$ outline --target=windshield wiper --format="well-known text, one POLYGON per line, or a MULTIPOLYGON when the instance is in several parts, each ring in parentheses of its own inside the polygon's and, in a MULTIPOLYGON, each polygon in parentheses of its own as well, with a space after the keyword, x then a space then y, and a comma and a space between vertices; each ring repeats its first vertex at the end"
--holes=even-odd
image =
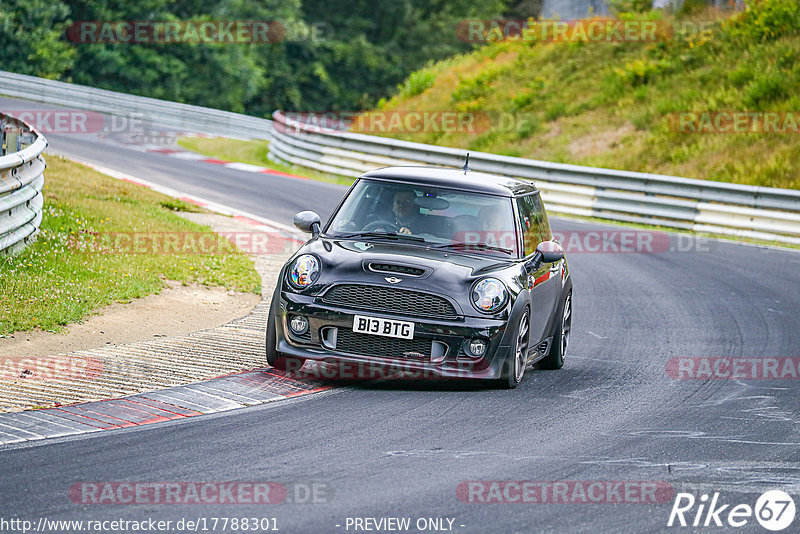
POLYGON ((424 238, 419 237, 406 234, 377 232, 358 232, 356 233, 352 233, 342 234, 334 237, 343 238, 365 237, 370 238, 386 238, 396 240, 402 239, 405 240, 424 243, 426 242, 424 238))
POLYGON ((473 243, 454 242, 456 243, 447 243, 433 246, 432 248, 441 249, 469 249, 498 251, 509 255, 513 255, 514 251, 510 249, 490 245, 483 242, 473 243))

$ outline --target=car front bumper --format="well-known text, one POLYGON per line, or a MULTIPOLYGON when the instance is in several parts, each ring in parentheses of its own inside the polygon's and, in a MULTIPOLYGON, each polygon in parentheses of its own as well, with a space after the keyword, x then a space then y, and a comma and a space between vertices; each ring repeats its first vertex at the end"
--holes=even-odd
POLYGON ((338 307, 327 303, 318 303, 316 297, 281 291, 275 315, 278 351, 287 356, 338 364, 345 364, 351 367, 402 370, 410 376, 454 378, 497 379, 503 377, 503 366, 510 348, 510 344, 506 321, 479 317, 461 317, 454 320, 424 319, 338 307), (354 315, 359 315, 414 322, 414 341, 353 333, 354 315), (293 334, 288 325, 291 316, 305 316, 309 323, 308 332, 301 336, 293 334), (471 357, 467 350, 468 343, 477 337, 487 342, 487 347, 482 358, 471 357))

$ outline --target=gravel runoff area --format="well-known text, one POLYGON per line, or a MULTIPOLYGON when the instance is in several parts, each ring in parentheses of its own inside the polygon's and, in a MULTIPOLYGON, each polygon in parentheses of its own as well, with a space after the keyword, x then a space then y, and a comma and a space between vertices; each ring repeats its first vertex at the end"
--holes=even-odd
MULTIPOLYGON (((235 236, 244 237, 246 243, 269 244, 248 250, 262 279, 262 298, 248 314, 216 327, 173 336, 152 338, 162 330, 143 332, 142 341, 117 344, 107 344, 99 347, 62 353, 55 351, 32 356, 12 353, 0 358, 0 412, 12 412, 45 407, 64 406, 81 402, 121 397, 199 381, 265 366, 265 324, 274 285, 281 267, 298 245, 282 233, 253 221, 216 214, 180 213, 186 217, 211 227, 217 233, 233 232, 235 236)), ((186 302, 184 307, 171 310, 156 306, 149 309, 139 306, 131 312, 131 325, 137 324, 137 317, 145 324, 159 323, 154 313, 163 314, 165 321, 174 321, 174 316, 197 314, 199 307, 210 303, 201 296, 186 302)), ((253 294, 240 296, 252 304, 253 294)), ((122 308, 114 313, 126 313, 123 305, 114 305, 122 308)), ((187 295, 198 293, 194 287, 187 295)), ((157 300, 160 295, 148 297, 157 300)))

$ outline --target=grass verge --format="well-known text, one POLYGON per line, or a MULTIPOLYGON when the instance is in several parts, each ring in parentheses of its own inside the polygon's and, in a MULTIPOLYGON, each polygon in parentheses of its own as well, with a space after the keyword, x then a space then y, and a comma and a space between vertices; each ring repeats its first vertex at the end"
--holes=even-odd
POLYGON ((177 216, 174 211, 200 211, 197 207, 133 184, 113 179, 81 165, 50 155, 47 160, 44 215, 39 238, 15 257, 0 257, 0 335, 37 328, 56 332, 66 324, 78 321, 99 308, 115 302, 125 302, 159 292, 167 280, 223 287, 236 291, 261 293, 260 278, 246 254, 227 246, 224 254, 127 253, 132 249, 117 250, 104 248, 105 253, 87 252, 87 244, 96 243, 99 237, 123 233, 149 234, 194 232, 208 234, 210 229, 177 216))
POLYGON ((245 163, 269 168, 281 172, 299 175, 310 179, 350 186, 355 179, 318 172, 302 167, 285 165, 273 162, 267 158, 269 141, 265 140, 241 140, 226 138, 209 138, 185 137, 178 140, 179 146, 191 151, 222 160, 245 163))

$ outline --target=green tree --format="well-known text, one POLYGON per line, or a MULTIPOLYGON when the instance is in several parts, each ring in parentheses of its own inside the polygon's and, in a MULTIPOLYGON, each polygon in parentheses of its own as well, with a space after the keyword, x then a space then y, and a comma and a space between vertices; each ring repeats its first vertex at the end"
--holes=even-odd
MULTIPOLYGON (((248 43, 74 43, 78 53, 72 73, 72 81, 113 90, 240 112, 247 111, 246 103, 256 95, 263 86, 264 71, 258 60, 255 45, 248 43)), ((239 8, 245 4, 236 0, 205 2, 160 0, 95 2, 67 0, 71 5, 73 17, 76 21, 108 21, 251 20, 239 8)))
MULTIPOLYGON (((56 0, 5 0, 0 15, 4 24, 0 53, 6 69, 62 79, 111 90, 266 116, 276 109, 310 111, 369 109, 395 89, 410 73, 431 61, 469 50, 475 45, 458 40, 456 28, 465 19, 497 18, 509 9, 502 0, 56 0), (85 42, 76 26, 66 33, 69 22, 168 21, 274 21, 287 32, 281 41, 265 43, 157 43, 85 42)), ((515 0, 517 11, 535 0, 515 0)))
POLYGON ((50 0, 4 0, 0 5, 0 64, 4 70, 47 78, 58 78, 71 67, 75 51, 69 44, 63 41, 61 37, 68 25, 69 8, 62 2, 50 0))
POLYGON ((309 25, 322 24, 325 38, 307 45, 289 49, 288 60, 291 66, 301 68, 305 65, 313 65, 313 75, 305 74, 304 80, 322 82, 310 87, 301 87, 301 93, 308 110, 359 110, 371 107, 382 97, 395 89, 409 74, 429 61, 443 59, 457 53, 470 50, 474 45, 459 40, 456 30, 459 22, 468 19, 486 19, 499 17, 507 8, 502 0, 477 1, 473 0, 405 0, 387 1, 351 0, 303 0, 303 20, 309 25))

